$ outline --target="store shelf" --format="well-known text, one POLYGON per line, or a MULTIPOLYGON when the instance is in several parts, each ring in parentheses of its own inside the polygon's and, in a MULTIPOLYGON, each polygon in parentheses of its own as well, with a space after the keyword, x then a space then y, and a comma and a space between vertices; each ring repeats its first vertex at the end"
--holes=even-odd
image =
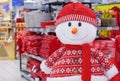
POLYGON ((24 70, 22 71, 21 72, 21 76, 25 78, 30 81, 40 81, 39 78, 37 78, 33 79, 30 74, 31 73, 25 70, 24 70))
POLYGON ((25 27, 14 27, 17 28, 27 28, 25 27))
POLYGON ((109 3, 101 4, 94 6, 94 10, 97 11, 108 11, 115 6, 119 8, 120 8, 120 2, 118 3, 119 2, 115 3, 109 3))
POLYGON ((119 30, 119 27, 115 26, 116 27, 99 27, 96 29, 101 30, 119 30))
POLYGON ((7 29, 13 28, 9 26, 0 26, 0 29, 6 28, 7 29))
POLYGON ((43 61, 45 59, 38 56, 31 54, 27 54, 26 52, 26 56, 30 57, 31 58, 35 59, 39 61, 43 61))
POLYGON ((22 72, 21 70, 21 76, 25 78, 30 81, 36 81, 29 75, 31 74, 27 71, 23 70, 22 72))
MULTIPOLYGON (((53 2, 47 2, 42 4, 44 4, 57 5, 62 5, 68 3, 66 2, 71 2, 69 1, 57 1, 53 2)), ((101 2, 97 2, 93 1, 95 2, 82 2, 84 4, 91 4, 95 3, 99 3, 101 2)), ((82 1, 78 1, 80 2, 82 1)))
POLYGON ((57 1, 59 2, 50 2, 45 4, 56 5, 61 5, 65 4, 65 2, 61 2, 57 1))
POLYGON ((39 27, 26 27, 26 30, 37 32, 44 32, 45 30, 39 27))
POLYGON ((56 29, 53 27, 49 28, 51 27, 46 28, 36 27, 26 27, 26 30, 37 32, 41 32, 45 33, 50 32, 56 32, 54 30, 56 29))
POLYGON ((57 1, 55 2, 47 2, 42 4, 44 5, 48 4, 51 5, 62 5, 66 3, 62 1, 57 1))
MULTIPOLYGON (((9 42, 8 40, 0 40, 0 42, 10 43, 9 42)), ((15 40, 10 40, 13 41, 15 40)))
POLYGON ((116 4, 120 4, 120 2, 115 2, 111 3, 104 3, 100 5, 111 5, 116 4))

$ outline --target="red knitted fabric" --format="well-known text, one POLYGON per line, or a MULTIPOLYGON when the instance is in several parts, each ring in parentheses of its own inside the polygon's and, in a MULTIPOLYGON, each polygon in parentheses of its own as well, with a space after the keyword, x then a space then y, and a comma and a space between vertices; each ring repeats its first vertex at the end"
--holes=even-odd
POLYGON ((108 71, 111 67, 112 64, 111 63, 110 59, 106 59, 106 58, 105 54, 100 51, 96 50, 92 48, 91 49, 90 56, 90 60, 86 59, 84 59, 88 56, 89 59, 89 55, 85 55, 89 53, 89 50, 85 50, 90 48, 88 47, 90 46, 75 46, 67 45, 69 46, 62 47, 57 50, 46 60, 45 64, 49 67, 51 68, 52 66, 52 72, 51 70, 50 76, 51 78, 64 77, 79 75, 82 75, 83 77, 83 81, 89 81, 90 75, 101 76, 103 76, 104 75, 104 70, 105 70, 108 71), (91 62, 90 71, 91 74, 89 74, 89 65, 88 67, 89 62, 91 62), (88 63, 85 61, 89 61, 88 63), (83 70, 84 67, 84 72, 83 70), (83 62, 84 60, 84 64, 83 62), (87 71, 86 69, 87 67, 87 71), (103 67, 104 69, 103 71, 103 67), (81 50, 82 49, 84 50, 81 50), (83 55, 85 56, 82 56, 83 55))
POLYGON ((59 14, 58 15, 56 21, 56 25, 63 22, 72 20, 76 20, 85 22, 90 23, 96 26, 97 25, 96 22, 96 16, 94 12, 88 7, 78 2, 74 3, 71 3, 63 7, 59 14))
POLYGON ((84 44, 82 47, 82 52, 83 52, 82 56, 83 60, 82 67, 82 80, 85 81, 90 81, 91 79, 91 73, 90 69, 91 71, 90 67, 91 69, 90 56, 90 48, 89 44, 84 44))

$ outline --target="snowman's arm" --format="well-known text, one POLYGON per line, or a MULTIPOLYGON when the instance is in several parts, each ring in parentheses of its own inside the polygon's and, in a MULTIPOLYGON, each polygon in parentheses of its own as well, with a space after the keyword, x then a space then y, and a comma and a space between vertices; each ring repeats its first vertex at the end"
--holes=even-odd
POLYGON ((92 49, 91 48, 92 52, 92 56, 93 56, 97 59, 98 59, 105 71, 104 72, 106 76, 110 79, 111 79, 116 75, 118 74, 118 70, 114 64, 106 57, 104 53, 98 50, 92 49))
POLYGON ((52 55, 48 57, 49 58, 45 60, 41 63, 40 68, 41 70, 47 74, 50 74, 51 70, 51 66, 52 68, 53 64, 55 64, 55 63, 63 54, 65 49, 63 48, 65 47, 62 47, 60 48, 54 52, 53 53, 52 55))

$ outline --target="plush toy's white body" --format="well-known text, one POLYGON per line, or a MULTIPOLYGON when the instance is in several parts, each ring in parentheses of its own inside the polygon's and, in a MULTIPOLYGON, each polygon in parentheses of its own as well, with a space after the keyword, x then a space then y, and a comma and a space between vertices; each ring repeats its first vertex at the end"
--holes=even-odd
MULTIPOLYGON (((81 77, 83 76, 81 75, 82 69, 80 64, 82 64, 82 57, 78 55, 80 54, 81 56, 82 52, 80 49, 77 48, 77 49, 70 50, 72 49, 65 50, 64 47, 61 47, 61 48, 54 52, 49 58, 42 62, 41 67, 40 67, 42 71, 46 73, 46 74, 50 74, 50 77, 47 78, 47 81, 83 81, 81 77), (77 56, 78 60, 74 59, 75 56, 76 58, 77 56), (73 62, 72 60, 73 58, 73 62), (76 68, 78 69, 75 69, 76 68)), ((78 45, 89 44, 95 40, 96 36, 97 29, 96 28, 94 25, 89 23, 75 20, 70 20, 63 22, 57 25, 56 30, 56 34, 59 40, 64 44, 76 46, 78 45)), ((109 65, 109 61, 109 60, 103 56, 103 53, 101 52, 96 53, 96 50, 93 48, 91 48, 90 51, 97 54, 95 56, 94 58, 94 54, 91 54, 90 57, 91 61, 90 59, 92 65, 91 66, 91 81, 108 81, 112 78, 117 74, 118 74, 118 71, 114 64, 112 64, 109 66, 104 66, 108 64, 109 65), (103 60, 102 57, 103 57, 104 57, 103 60), (96 70, 96 75, 95 73, 96 70), (102 60, 101 62, 101 58, 102 60), (98 71, 98 75, 97 73, 98 71), (98 53, 98 56, 97 55, 98 53), (93 67, 94 66, 96 67, 93 67)))

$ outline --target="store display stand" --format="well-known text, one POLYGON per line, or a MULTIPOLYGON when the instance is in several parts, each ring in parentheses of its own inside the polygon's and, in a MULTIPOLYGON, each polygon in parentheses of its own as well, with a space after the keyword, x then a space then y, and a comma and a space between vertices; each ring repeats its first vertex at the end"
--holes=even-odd
MULTIPOLYGON (((25 78, 30 81, 40 81, 39 78, 37 78, 33 79, 31 76, 29 71, 27 70, 23 70, 22 67, 22 56, 20 54, 20 66, 21 76, 25 78)), ((32 54, 26 54, 26 57, 32 58, 38 60, 39 61, 43 61, 44 59, 40 57, 36 56, 32 54)))
MULTIPOLYGON (((20 55, 20 59, 19 57, 20 61, 20 67, 21 77, 23 77, 30 81, 40 81, 39 78, 34 78, 36 79, 32 78, 31 74, 30 76, 30 71, 26 69, 25 69, 21 66, 24 64, 23 61, 23 57, 25 57, 27 59, 31 58, 36 60, 40 62, 44 60, 44 58, 42 58, 39 56, 34 55, 34 54, 23 53, 18 55, 20 55), (22 57, 22 55, 23 55, 23 56, 22 57)), ((33 27, 26 27, 26 30, 32 31, 31 30, 35 32, 39 32, 37 33, 42 32, 46 34, 49 32, 54 32, 54 28, 47 28, 33 27)))
POLYGON ((119 27, 117 26, 111 27, 113 26, 109 27, 99 27, 96 29, 101 30, 119 30, 119 27))

